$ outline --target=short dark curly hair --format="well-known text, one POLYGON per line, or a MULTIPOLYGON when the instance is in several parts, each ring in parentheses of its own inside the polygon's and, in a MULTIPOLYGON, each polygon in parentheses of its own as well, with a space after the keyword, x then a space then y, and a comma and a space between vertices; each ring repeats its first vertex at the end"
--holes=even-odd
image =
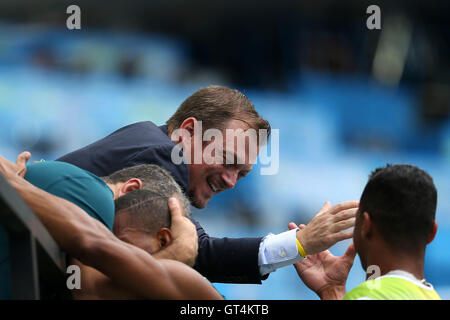
POLYGON ((146 232, 149 234, 155 234, 162 228, 170 228, 171 224, 171 217, 168 205, 168 201, 169 197, 161 195, 152 191, 140 189, 129 192, 115 200, 115 204, 116 216, 126 212, 133 218, 128 221, 128 227, 132 227, 146 232))
POLYGON ((379 168, 372 172, 360 200, 359 210, 360 214, 367 212, 370 216, 383 238, 391 248, 409 252, 413 252, 425 246, 434 222, 437 203, 437 191, 432 178, 428 173, 412 165, 401 164, 399 165, 388 165, 383 168, 379 168))

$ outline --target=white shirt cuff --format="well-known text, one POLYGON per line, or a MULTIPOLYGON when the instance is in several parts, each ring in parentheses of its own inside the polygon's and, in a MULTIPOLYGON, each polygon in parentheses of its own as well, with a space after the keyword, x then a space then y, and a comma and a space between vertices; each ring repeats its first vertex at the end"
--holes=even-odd
POLYGON ((298 251, 296 239, 296 233, 299 229, 294 229, 275 235, 270 233, 262 239, 259 249, 258 260, 259 269, 262 276, 268 273, 273 272, 277 269, 282 267, 296 263, 302 259, 298 251))

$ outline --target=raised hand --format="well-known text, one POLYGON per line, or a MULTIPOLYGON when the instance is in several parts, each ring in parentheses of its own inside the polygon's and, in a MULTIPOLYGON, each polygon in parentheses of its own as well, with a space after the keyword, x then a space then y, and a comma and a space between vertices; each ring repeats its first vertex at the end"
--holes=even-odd
POLYGON ((19 155, 16 160, 16 174, 17 174, 23 178, 25 175, 27 170, 26 165, 29 160, 30 160, 31 156, 31 155, 29 152, 25 151, 20 154, 19 155))
MULTIPOLYGON (((321 299, 342 299, 345 294, 345 286, 348 275, 353 264, 356 253, 353 243, 352 243, 343 255, 339 257, 334 256, 329 250, 326 250, 313 255, 309 255, 304 259, 294 264, 294 266, 299 276, 306 286, 318 294, 321 299)), ((290 223, 288 228, 293 229, 298 227, 294 223, 290 223)), ((306 225, 300 225, 299 228, 304 229, 306 225)))
POLYGON ((195 225, 184 215, 183 208, 179 200, 175 197, 170 197, 168 204, 171 215, 171 229, 173 237, 173 243, 165 250, 160 251, 160 254, 156 254, 155 257, 177 260, 182 262, 192 267, 194 266, 198 251, 198 238, 195 225))
POLYGON ((297 232, 297 238, 308 255, 317 253, 327 249, 342 240, 351 238, 353 235, 353 231, 343 231, 354 226, 357 209, 360 201, 349 201, 340 203, 332 207, 329 201, 327 201, 320 211, 316 215, 304 228, 297 232))
POLYGON ((16 160, 16 164, 8 160, 1 156, 0 157, 0 172, 6 177, 19 176, 23 178, 25 176, 26 170, 26 164, 31 157, 31 155, 29 152, 25 151, 26 152, 23 152, 18 156, 16 160))

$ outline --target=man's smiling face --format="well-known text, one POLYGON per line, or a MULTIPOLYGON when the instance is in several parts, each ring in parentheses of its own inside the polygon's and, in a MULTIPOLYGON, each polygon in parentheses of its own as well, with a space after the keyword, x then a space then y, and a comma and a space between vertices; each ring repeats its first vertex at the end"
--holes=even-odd
MULTIPOLYGON (((206 164, 203 156, 201 164, 189 163, 189 171, 190 179, 188 195, 193 205, 198 208, 204 208, 213 196, 223 191, 234 187, 238 180, 246 176, 251 171, 257 155, 260 149, 256 147, 256 154, 252 155, 249 147, 249 143, 258 143, 249 141, 251 139, 245 138, 246 143, 243 150, 238 150, 237 137, 234 137, 234 143, 227 145, 226 132, 223 130, 223 142, 218 144, 224 147, 211 148, 211 156, 224 158, 222 164, 215 163, 211 164, 206 164), (234 160, 229 164, 225 163, 227 158, 234 160), (216 152, 220 153, 217 156, 216 152)), ((247 124, 239 120, 230 120, 225 128, 235 130, 241 129, 242 136, 248 128, 247 124)), ((202 144, 202 154, 210 144, 216 144, 219 142, 214 140, 213 141, 202 144)))

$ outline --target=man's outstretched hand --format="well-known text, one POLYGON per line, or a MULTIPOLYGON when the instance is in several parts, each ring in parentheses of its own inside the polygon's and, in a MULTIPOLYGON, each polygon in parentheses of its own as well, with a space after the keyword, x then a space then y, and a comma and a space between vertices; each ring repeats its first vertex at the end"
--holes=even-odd
POLYGON ((297 238, 307 255, 318 253, 329 248, 339 241, 352 238, 353 234, 353 230, 345 231, 345 230, 353 227, 355 222, 355 216, 359 205, 359 201, 349 201, 340 203, 332 207, 329 201, 327 201, 320 211, 316 215, 304 228, 297 232, 297 238))
MULTIPOLYGON (((353 243, 352 243, 343 255, 339 257, 334 256, 331 252, 327 250, 311 255, 309 255, 304 259, 294 264, 294 266, 299 276, 308 288, 309 288, 318 294, 321 299, 342 299, 346 293, 345 286, 348 275, 353 264, 356 253, 353 243)), ((294 223, 290 223, 288 228, 293 229, 298 227, 294 223)), ((300 225, 299 228, 304 229, 305 225, 300 225)))

